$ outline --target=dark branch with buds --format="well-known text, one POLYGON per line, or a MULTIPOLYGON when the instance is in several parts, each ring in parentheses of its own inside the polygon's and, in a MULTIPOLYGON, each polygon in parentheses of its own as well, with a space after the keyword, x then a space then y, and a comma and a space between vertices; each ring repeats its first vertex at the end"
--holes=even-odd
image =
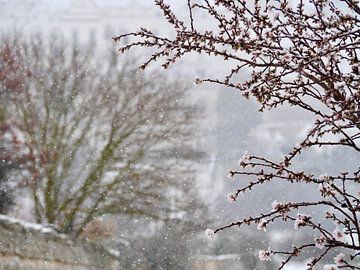
POLYGON ((134 38, 132 42, 121 47, 119 51, 124 52, 134 47, 154 48, 155 52, 151 56, 140 68, 145 68, 151 63, 159 60, 163 62, 162 67, 167 68, 185 55, 196 52, 223 59, 234 66, 225 78, 198 78, 197 83, 210 82, 239 90, 245 98, 255 97, 261 105, 260 110, 275 108, 286 104, 309 112, 315 120, 306 137, 281 160, 275 162, 262 157, 247 155, 241 161, 239 170, 230 171, 229 177, 246 175, 256 179, 229 196, 229 200, 236 201, 240 193, 249 191, 259 185, 270 184, 275 180, 313 184, 318 185, 322 200, 310 202, 274 202, 270 212, 236 221, 213 231, 207 231, 210 235, 229 228, 246 224, 257 224, 259 230, 265 230, 269 223, 279 220, 295 223, 295 227, 314 229, 318 235, 312 243, 307 243, 284 252, 268 250, 258 252, 260 259, 267 260, 274 254, 285 256, 279 270, 296 256, 309 250, 318 248, 322 251, 308 263, 308 269, 313 269, 329 252, 339 250, 344 251, 335 257, 335 264, 325 265, 323 269, 359 269, 360 245, 360 227, 359 223, 360 203, 359 196, 360 168, 352 172, 343 172, 338 175, 326 175, 316 176, 293 168, 294 159, 304 151, 314 147, 345 147, 360 153, 360 55, 360 7, 358 1, 346 0, 328 1, 324 0, 294 1, 279 0, 249 1, 241 0, 187 1, 189 16, 188 23, 180 20, 167 4, 160 0, 155 0, 177 35, 173 38, 163 37, 143 28, 139 31, 118 36, 113 40, 120 41, 127 37, 134 38), (315 222, 314 217, 307 215, 293 213, 309 207, 326 207, 327 211, 323 223, 315 222), (202 30, 196 25, 197 21, 195 15, 200 12, 205 12, 218 26, 214 29, 202 30), (325 220, 332 220, 336 225, 334 231, 325 225, 325 220), (250 78, 240 79, 245 71, 251 73, 250 78))

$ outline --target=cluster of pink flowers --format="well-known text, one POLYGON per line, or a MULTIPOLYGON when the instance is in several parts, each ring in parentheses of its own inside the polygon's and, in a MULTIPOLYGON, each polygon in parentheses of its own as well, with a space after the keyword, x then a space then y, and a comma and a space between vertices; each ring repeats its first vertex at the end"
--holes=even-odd
POLYGON ((336 264, 336 265, 341 266, 345 265, 346 264, 345 261, 345 254, 343 253, 338 254, 334 259, 336 264))
POLYGON ((271 261, 271 257, 273 254, 273 252, 269 249, 267 250, 259 250, 258 255, 260 260, 263 261, 271 261))
POLYGON ((249 155, 247 151, 245 151, 242 157, 239 161, 239 166, 245 168, 248 163, 250 162, 251 158, 249 155))
POLYGON ((228 201, 231 202, 235 202, 237 198, 236 194, 232 193, 229 193, 227 196, 228 201))
POLYGON ((206 236, 210 239, 213 240, 215 238, 215 234, 214 230, 210 229, 206 229, 205 232, 206 236))
POLYGON ((203 83, 203 80, 202 80, 198 78, 197 78, 195 82, 196 84, 200 84, 203 83))
POLYGON ((297 229, 302 226, 304 226, 310 221, 311 217, 310 215, 302 214, 298 214, 298 215, 294 223, 294 228, 297 229))
POLYGON ((228 179, 233 179, 234 175, 235 175, 235 171, 231 170, 229 170, 229 172, 227 176, 228 179))
POLYGON ((242 160, 245 162, 249 162, 250 160, 251 159, 249 153, 248 155, 248 151, 245 151, 242 157, 242 160))
POLYGON ((287 63, 291 61, 292 60, 292 56, 289 51, 285 51, 284 49, 282 56, 281 54, 279 58, 280 62, 285 63, 287 63))
POLYGON ((260 219, 262 220, 258 223, 257 228, 258 230, 266 232, 267 222, 267 220, 265 219, 260 219))
POLYGON ((323 184, 319 184, 319 190, 320 192, 323 197, 331 196, 335 195, 335 189, 330 185, 332 184, 325 183, 321 183, 323 184))
POLYGON ((335 240, 339 241, 343 241, 344 235, 344 233, 342 229, 341 231, 338 227, 333 231, 332 236, 333 236, 335 240))
POLYGON ((273 211, 277 211, 284 207, 285 205, 284 203, 278 202, 276 201, 278 200, 274 200, 271 205, 273 211))
POLYGON ((320 249, 324 248, 325 245, 327 241, 326 240, 324 237, 318 237, 320 238, 315 238, 314 240, 315 244, 315 248, 316 247, 320 249))
POLYGON ((322 181, 327 182, 331 179, 330 178, 327 174, 323 174, 319 176, 319 180, 322 181))
POLYGON ((346 86, 346 83, 344 82, 338 82, 334 83, 334 88, 337 89, 341 89, 346 86))

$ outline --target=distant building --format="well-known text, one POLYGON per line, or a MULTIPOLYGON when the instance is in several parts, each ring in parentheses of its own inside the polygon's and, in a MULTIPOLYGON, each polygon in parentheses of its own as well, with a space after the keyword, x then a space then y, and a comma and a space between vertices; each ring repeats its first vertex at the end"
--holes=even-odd
POLYGON ((67 4, 59 5, 54 1, 50 1, 46 4, 44 1, 34 0, 0 0, 0 30, 2 33, 7 32, 20 31, 28 33, 47 33, 60 31, 66 36, 70 35, 78 39, 83 42, 94 41, 103 42, 106 38, 111 42, 111 37, 124 31, 132 31, 138 29, 144 21, 148 27, 154 27, 159 28, 161 16, 155 9, 142 9, 138 8, 137 1, 129 1, 129 5, 117 7, 99 5, 97 1, 93 0, 71 0, 67 4))

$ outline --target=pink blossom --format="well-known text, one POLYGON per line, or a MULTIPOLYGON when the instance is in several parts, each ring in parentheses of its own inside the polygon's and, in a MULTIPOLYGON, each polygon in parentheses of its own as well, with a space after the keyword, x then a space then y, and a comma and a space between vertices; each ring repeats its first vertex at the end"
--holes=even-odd
POLYGON ((280 204, 276 201, 278 200, 274 200, 271 205, 273 210, 277 210, 277 209, 279 205, 280 204))
POLYGON ((326 182, 330 180, 330 177, 326 174, 322 174, 319 176, 319 180, 321 181, 325 181, 326 182))
POLYGON ((334 257, 336 265, 341 266, 345 264, 345 254, 343 253, 338 254, 335 258, 334 257))
POLYGON ((233 178, 235 174, 236 173, 232 170, 229 170, 229 172, 227 176, 228 179, 233 179, 233 178))
POLYGON ((250 161, 250 157, 248 153, 248 151, 245 151, 242 157, 242 160, 246 162, 249 162, 250 161))
POLYGON ((195 82, 197 84, 201 84, 203 81, 201 79, 197 78, 195 82))
POLYGON ((237 197, 236 194, 232 193, 229 193, 227 196, 228 201, 231 202, 235 202, 237 197))
POLYGON ((344 235, 344 234, 343 230, 341 230, 338 228, 337 228, 333 231, 332 236, 333 236, 335 240, 339 241, 343 241, 344 235))
POLYGON ((205 233, 209 239, 213 240, 215 237, 215 231, 211 229, 207 229, 206 228, 205 233))
POLYGON ((321 238, 315 238, 314 240, 315 244, 315 248, 316 247, 320 249, 324 248, 324 247, 326 243, 326 239, 323 237, 319 237, 321 238))
POLYGON ((294 228, 297 229, 302 226, 304 226, 310 221, 311 217, 310 215, 300 214, 298 214, 298 216, 295 221, 294 224, 294 228))
POLYGON ((334 88, 336 89, 340 89, 346 86, 346 83, 344 82, 337 82, 334 84, 334 88))
POLYGON ((335 190, 330 184, 326 183, 321 183, 323 184, 319 184, 319 190, 321 194, 323 197, 335 195, 335 190))
POLYGON ((269 249, 267 250, 259 250, 258 255, 260 260, 263 261, 271 261, 271 257, 273 254, 273 252, 269 249))
POLYGON ((272 23, 276 22, 276 21, 279 17, 279 12, 271 12, 269 15, 270 22, 272 23))
POLYGON ((283 55, 280 56, 280 61, 286 63, 292 60, 292 55, 289 53, 291 52, 285 51, 283 55))
POLYGON ((284 208, 284 203, 278 202, 276 201, 278 200, 274 200, 271 205, 273 211, 277 211, 281 209, 283 206, 284 208))
POLYGON ((266 232, 267 222, 267 220, 265 219, 260 219, 262 220, 258 223, 257 228, 258 230, 266 232))

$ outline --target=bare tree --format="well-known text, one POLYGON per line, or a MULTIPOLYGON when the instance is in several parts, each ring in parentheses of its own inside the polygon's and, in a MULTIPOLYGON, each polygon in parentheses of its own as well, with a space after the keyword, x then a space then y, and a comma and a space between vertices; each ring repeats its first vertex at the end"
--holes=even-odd
MULTIPOLYGON (((5 111, 0 104, 0 166, 0 214, 6 214, 14 204, 14 200, 13 189, 9 184, 9 175, 15 168, 18 161, 13 155, 9 154, 10 149, 8 147, 8 143, 9 139, 6 138, 6 135, 15 135, 8 132, 10 128, 9 128, 6 122, 6 116, 5 111)), ((11 136, 10 140, 11 140, 13 144, 16 140, 14 136, 11 136)))
POLYGON ((360 8, 358 1, 349 0, 339 1, 312 0, 308 1, 266 0, 268 1, 222 0, 187 1, 189 18, 186 22, 179 19, 163 0, 155 0, 165 17, 176 33, 174 38, 160 36, 147 29, 114 37, 117 42, 129 36, 136 39, 121 47, 119 51, 124 52, 134 47, 152 47, 156 49, 147 62, 140 67, 143 68, 160 59, 164 59, 163 67, 166 68, 187 54, 197 52, 220 58, 233 66, 225 78, 200 78, 197 82, 210 82, 239 90, 245 98, 255 97, 261 105, 260 111, 286 105, 303 110, 313 116, 315 120, 307 135, 281 160, 275 161, 261 156, 245 155, 241 161, 239 170, 231 170, 229 174, 230 179, 239 176, 255 179, 228 196, 230 201, 236 201, 241 193, 250 191, 260 185, 271 185, 275 180, 319 186, 320 199, 312 201, 301 201, 273 202, 272 207, 268 212, 247 217, 207 232, 212 235, 228 228, 257 223, 259 230, 264 230, 276 221, 295 222, 295 228, 311 229, 318 233, 313 241, 296 246, 284 251, 270 250, 263 250, 258 253, 261 260, 269 260, 272 255, 278 254, 283 258, 279 269, 283 269, 286 264, 301 253, 320 249, 320 253, 308 261, 308 269, 312 269, 332 251, 342 252, 335 259, 335 264, 326 264, 323 269, 336 269, 340 268, 359 269, 358 258, 360 254, 360 227, 359 220, 360 204, 359 193, 360 171, 359 164, 354 164, 354 171, 345 171, 335 175, 325 175, 316 176, 300 169, 302 164, 296 164, 296 158, 309 149, 315 147, 343 147, 355 152, 360 152, 360 94, 359 90, 360 8), (210 19, 217 23, 216 29, 199 30, 197 16, 200 12, 206 13, 210 19), (322 218, 300 213, 311 208, 314 212, 321 207, 326 207, 326 214, 322 218), (239 79, 243 71, 251 71, 251 78, 239 79), (333 221, 336 225, 330 226, 326 220, 333 221))
MULTIPOLYGON (((98 216, 110 214, 142 215, 162 220, 187 209, 179 201, 184 202, 189 186, 195 176, 194 161, 202 153, 193 149, 194 128, 198 120, 197 116, 200 111, 189 103, 186 96, 186 89, 177 82, 167 80, 157 73, 142 74, 138 73, 135 65, 128 60, 118 61, 115 52, 102 54, 89 47, 78 48, 64 42, 61 38, 55 37, 47 41, 37 37, 28 39, 5 39, 1 42, 6 45, 8 57, 16 61, 17 68, 7 73, 7 79, 18 77, 22 79, 17 91, 7 100, 13 123, 21 135, 27 160, 20 183, 31 195, 36 222, 55 224, 62 232, 80 235, 88 223, 98 216), (185 196, 179 197, 180 192, 185 196)), ((4 89, 9 89, 4 79, 0 85, 4 89)), ((10 67, 5 62, 5 69, 10 67)))
POLYGON ((2 86, 0 89, 0 214, 6 214, 11 209, 14 204, 14 189, 9 180, 11 175, 14 170, 19 168, 24 160, 24 155, 21 151, 23 145, 19 141, 15 127, 11 119, 11 114, 7 109, 7 101, 11 95, 14 95, 21 87, 23 75, 17 77, 14 71, 18 69, 17 63, 11 54, 10 44, 2 44, 2 48, 0 50, 0 85, 2 86))

